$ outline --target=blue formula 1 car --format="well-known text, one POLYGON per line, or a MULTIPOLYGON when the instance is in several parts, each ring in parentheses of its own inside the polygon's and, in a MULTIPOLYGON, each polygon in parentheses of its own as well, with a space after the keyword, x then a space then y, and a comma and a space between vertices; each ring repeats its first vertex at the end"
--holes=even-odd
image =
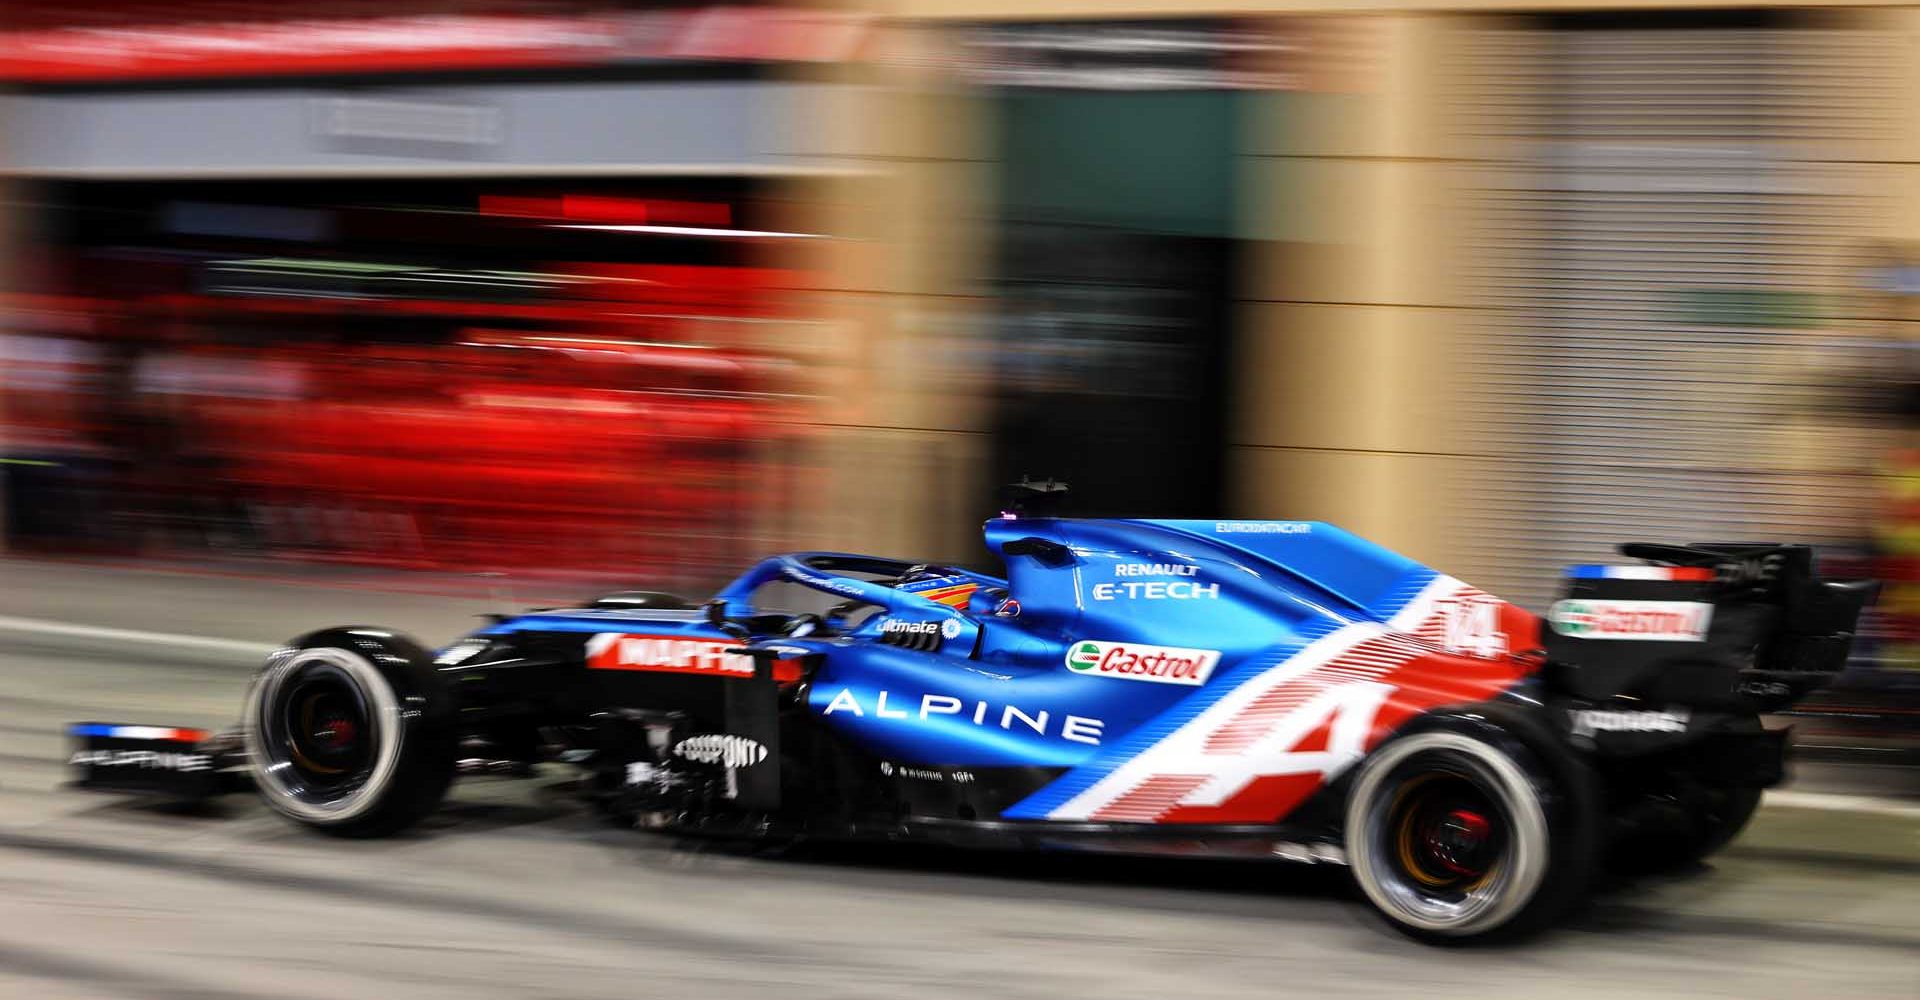
POLYGON ((801 552, 768 558, 701 605, 651 591, 614 594, 580 607, 507 616, 436 651, 380 627, 331 627, 302 636, 271 656, 251 687, 239 729, 223 734, 90 723, 75 728, 82 784, 206 795, 249 780, 276 811, 315 829, 357 837, 395 832, 434 810, 457 772, 520 772, 556 760, 582 770, 577 786, 604 811, 648 829, 738 837, 921 839, 973 845, 1226 855, 1349 866, 1366 896, 1394 926, 1420 938, 1460 942, 1537 928, 1581 895, 1591 871, 1609 861, 1646 868, 1690 863, 1729 841, 1782 772, 1786 740, 1758 723, 1840 669, 1872 584, 1819 581, 1807 548, 1775 545, 1625 546, 1642 565, 1577 568, 1546 620, 1322 522, 1070 519, 1004 515, 986 523, 985 539, 1007 576, 859 555, 801 552))

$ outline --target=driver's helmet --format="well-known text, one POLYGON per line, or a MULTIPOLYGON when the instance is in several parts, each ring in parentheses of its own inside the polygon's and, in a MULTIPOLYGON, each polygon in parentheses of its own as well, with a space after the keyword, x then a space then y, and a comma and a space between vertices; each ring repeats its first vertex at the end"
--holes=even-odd
POLYGON ((1005 588, 993 587, 982 587, 970 595, 966 611, 971 617, 1005 616, 1018 615, 1018 603, 1012 600, 1005 588))

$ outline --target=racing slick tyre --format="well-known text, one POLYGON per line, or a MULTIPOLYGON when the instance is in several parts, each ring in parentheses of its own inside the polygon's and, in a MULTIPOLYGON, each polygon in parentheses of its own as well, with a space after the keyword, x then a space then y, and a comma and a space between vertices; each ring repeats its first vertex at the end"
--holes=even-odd
POLYGON ((373 628, 338 628, 308 634, 273 655, 255 679, 247 697, 242 726, 252 777, 269 806, 296 822, 333 835, 363 837, 391 834, 412 824, 435 809, 452 779, 456 744, 450 693, 429 652, 402 635, 373 628))
POLYGON ((1598 822, 1590 779, 1572 760, 1554 768, 1509 730, 1480 720, 1469 723, 1438 719, 1382 746, 1364 762, 1352 786, 1345 813, 1348 859, 1357 882, 1377 910, 1399 931, 1431 943, 1464 943, 1509 938, 1541 928, 1583 896, 1595 865, 1598 822))

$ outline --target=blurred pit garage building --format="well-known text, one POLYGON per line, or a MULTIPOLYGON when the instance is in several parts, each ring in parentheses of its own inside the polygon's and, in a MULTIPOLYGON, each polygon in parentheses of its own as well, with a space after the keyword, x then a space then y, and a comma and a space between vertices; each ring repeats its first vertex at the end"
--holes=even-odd
POLYGON ((0 455, 7 551, 145 559, 256 558, 454 571, 546 572, 696 587, 772 547, 847 548, 970 562, 997 484, 1029 474, 1070 480, 1083 512, 1332 520, 1536 608, 1550 599, 1560 568, 1634 539, 1779 538, 1821 543, 1829 560, 1890 581, 1859 671, 1867 687, 1910 690, 1920 641, 1920 449, 1913 438, 1920 285, 1920 9, 1891 5, 1637 5, 1175 0, 914 0, 872 5, 640 5, 601 0, 76 1, 18 5, 0 31, 0 455))

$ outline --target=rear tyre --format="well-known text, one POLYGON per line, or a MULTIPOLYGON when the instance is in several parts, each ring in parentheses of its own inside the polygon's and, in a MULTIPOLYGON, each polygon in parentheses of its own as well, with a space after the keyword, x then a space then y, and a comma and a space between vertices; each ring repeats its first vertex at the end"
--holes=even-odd
POLYGON ((331 629, 309 635, 271 657, 254 681, 245 705, 243 731, 255 784, 268 805, 290 819, 329 834, 358 837, 384 836, 409 826, 436 808, 452 779, 455 744, 450 694, 423 647, 402 636, 379 629, 331 629))
POLYGON ((1473 730, 1432 728, 1399 737, 1371 754, 1356 777, 1346 810, 1347 851, 1354 875, 1371 903, 1397 930, 1436 943, 1462 943, 1514 936, 1541 928, 1583 895, 1592 869, 1592 808, 1577 775, 1553 776, 1523 744, 1501 730, 1484 725, 1473 730))

